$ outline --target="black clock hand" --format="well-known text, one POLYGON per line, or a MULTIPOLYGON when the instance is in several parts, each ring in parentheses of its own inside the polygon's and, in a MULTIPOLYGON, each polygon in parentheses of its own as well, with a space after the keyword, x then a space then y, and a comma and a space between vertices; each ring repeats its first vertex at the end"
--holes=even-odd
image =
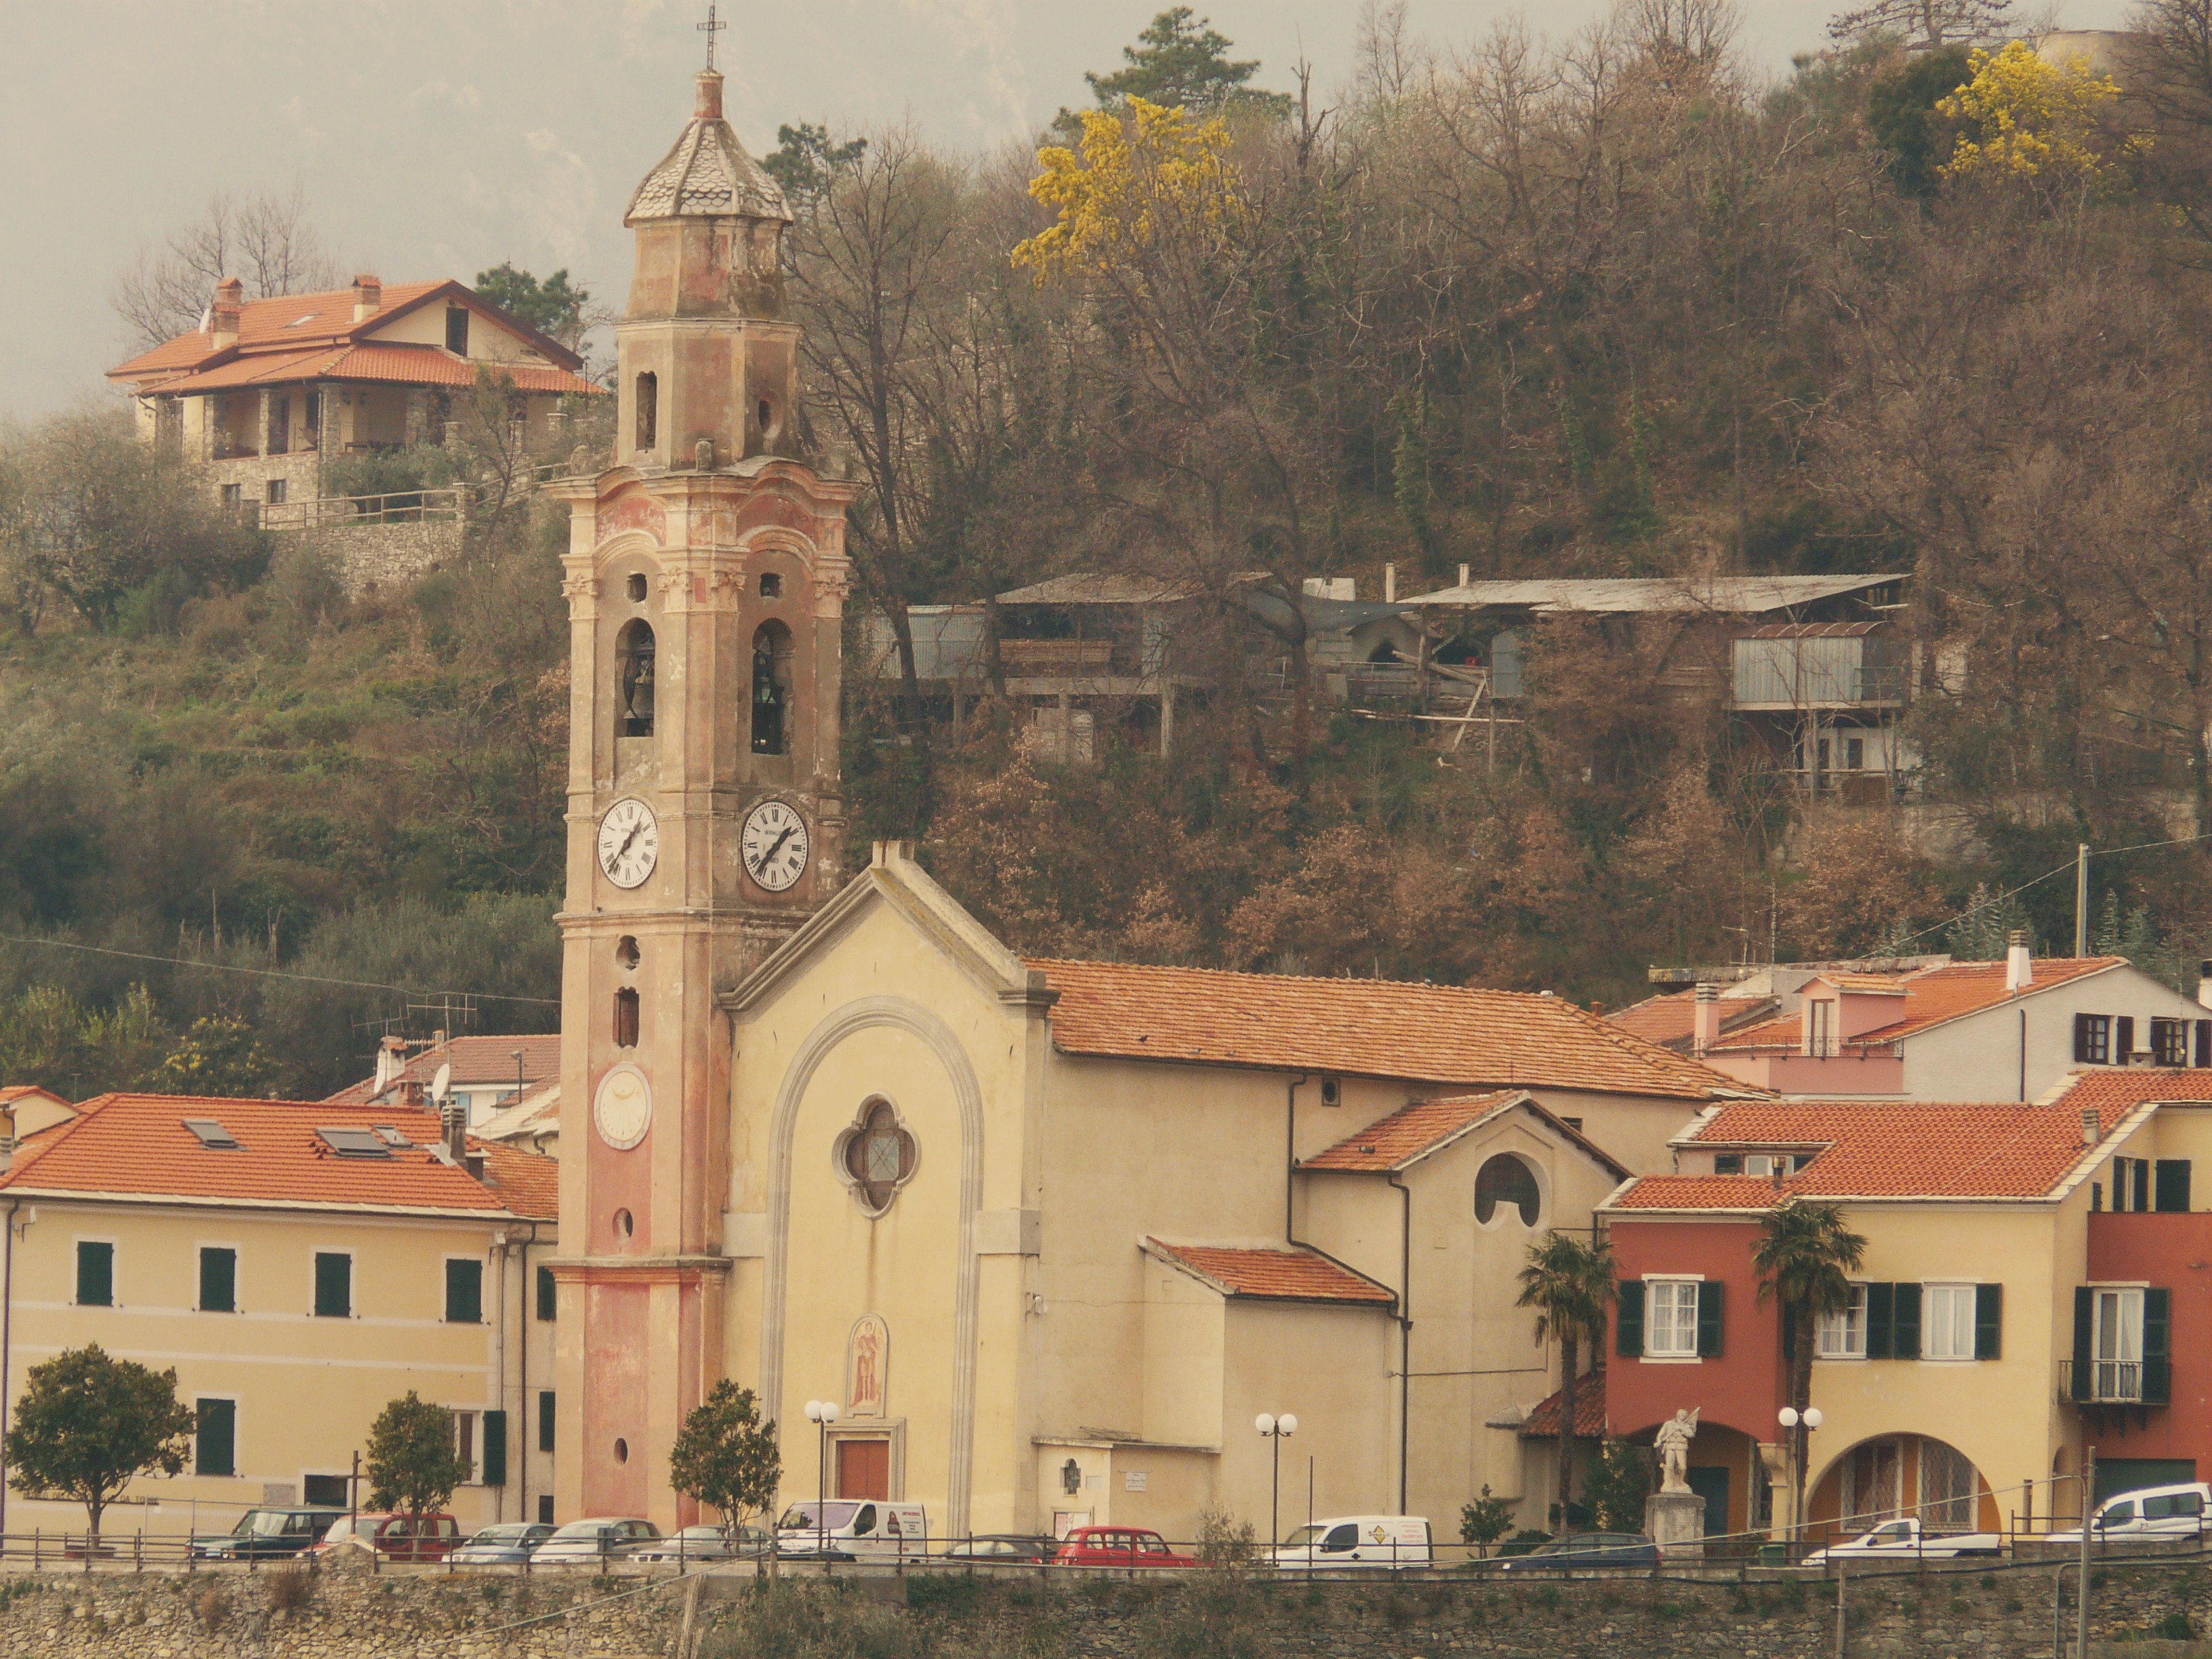
POLYGON ((796 823, 785 828, 760 858, 757 867, 765 868, 784 845, 799 829, 796 823))

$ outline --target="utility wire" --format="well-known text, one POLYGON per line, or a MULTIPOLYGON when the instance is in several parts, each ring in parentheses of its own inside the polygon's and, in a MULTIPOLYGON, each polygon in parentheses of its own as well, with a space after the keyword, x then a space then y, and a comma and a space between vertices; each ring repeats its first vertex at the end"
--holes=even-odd
MULTIPOLYGON (((1952 917, 1904 937, 1897 943, 1911 944, 1964 920, 1978 912, 1988 909, 2057 875, 2076 870, 2078 857, 2014 887, 1970 905, 1952 917)), ((2103 849, 2090 848, 2091 858, 2111 857, 2124 854, 2212 841, 2212 831, 2203 834, 2103 849)))
POLYGON ((113 949, 42 937, 0 934, 0 943, 42 946, 178 967, 350 988, 379 989, 411 996, 464 998, 559 1007, 559 1000, 502 994, 453 990, 428 990, 378 981, 368 981, 276 969, 268 969, 113 949))

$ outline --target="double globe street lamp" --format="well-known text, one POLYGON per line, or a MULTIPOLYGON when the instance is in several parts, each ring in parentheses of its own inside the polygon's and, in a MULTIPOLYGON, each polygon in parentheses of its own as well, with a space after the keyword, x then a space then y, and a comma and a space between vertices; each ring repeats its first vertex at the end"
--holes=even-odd
POLYGON ((1269 1537, 1269 1561, 1274 1562, 1279 1543, 1279 1454, 1281 1439, 1293 1436, 1297 1430, 1297 1418, 1293 1414, 1286 1413, 1280 1415, 1262 1413, 1255 1419, 1255 1426, 1260 1436, 1270 1439, 1273 1465, 1271 1496, 1271 1523, 1269 1537))
POLYGON ((1820 1427, 1824 1420, 1819 1407, 1808 1406, 1801 1414, 1794 1407, 1784 1406, 1778 1413, 1778 1422, 1786 1432, 1792 1498, 1792 1540, 1798 1541, 1802 1533, 1806 1455, 1805 1434, 1820 1427))
POLYGON ((809 1401, 804 1409, 808 1420, 817 1423, 819 1430, 817 1461, 817 1554, 826 1559, 827 1554, 826 1531, 826 1446, 828 1428, 838 1419, 840 1413, 839 1405, 832 1401, 809 1401))

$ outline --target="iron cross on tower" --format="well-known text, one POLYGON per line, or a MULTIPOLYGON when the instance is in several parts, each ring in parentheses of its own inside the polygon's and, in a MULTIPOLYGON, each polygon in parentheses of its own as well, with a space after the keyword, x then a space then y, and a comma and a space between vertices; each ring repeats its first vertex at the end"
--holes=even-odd
POLYGON ((725 22, 717 21, 716 5, 710 3, 707 21, 694 27, 707 36, 706 67, 711 70, 714 66, 715 35, 730 27, 725 22))

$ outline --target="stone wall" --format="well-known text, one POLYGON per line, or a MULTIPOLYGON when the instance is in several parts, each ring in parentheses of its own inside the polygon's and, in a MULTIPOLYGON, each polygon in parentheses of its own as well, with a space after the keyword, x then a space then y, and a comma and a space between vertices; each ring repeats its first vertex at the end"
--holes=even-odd
POLYGON ((349 598, 402 592, 427 575, 457 559, 461 551, 463 528, 458 518, 384 524, 325 524, 312 532, 313 544, 329 558, 349 598))
MULTIPOLYGON (((1837 1651, 1834 1581, 1429 1581, 1400 1584, 1060 1582, 937 1577, 907 1597, 918 1579, 790 1577, 798 1603, 763 1611, 750 1571, 705 1578, 693 1615, 696 1659, 736 1659, 769 1649, 800 1659, 834 1654, 1030 1655, 1035 1659, 1146 1659, 1168 1654, 1342 1655, 1347 1659, 1435 1659, 1444 1654, 1502 1659, 1825 1659, 1837 1651)), ((659 1659, 677 1654, 691 1586, 678 1578, 401 1570, 321 1571, 261 1569, 139 1575, 110 1571, 0 1577, 0 1659, 391 1659, 428 1654, 445 1659, 659 1659)), ((1974 1655, 1976 1659, 2045 1659, 2052 1653, 2054 1567, 1855 1576, 1845 1590, 1849 1659, 1974 1655)), ((2165 1564, 2102 1567, 2093 1580, 2093 1650, 2148 1659, 2212 1650, 2163 1640, 2177 1614, 2200 1637, 2212 1620, 2212 1569, 2197 1556, 2165 1564)), ((2070 1602, 2063 1611, 2067 1641, 2075 1629, 2070 1602)))

